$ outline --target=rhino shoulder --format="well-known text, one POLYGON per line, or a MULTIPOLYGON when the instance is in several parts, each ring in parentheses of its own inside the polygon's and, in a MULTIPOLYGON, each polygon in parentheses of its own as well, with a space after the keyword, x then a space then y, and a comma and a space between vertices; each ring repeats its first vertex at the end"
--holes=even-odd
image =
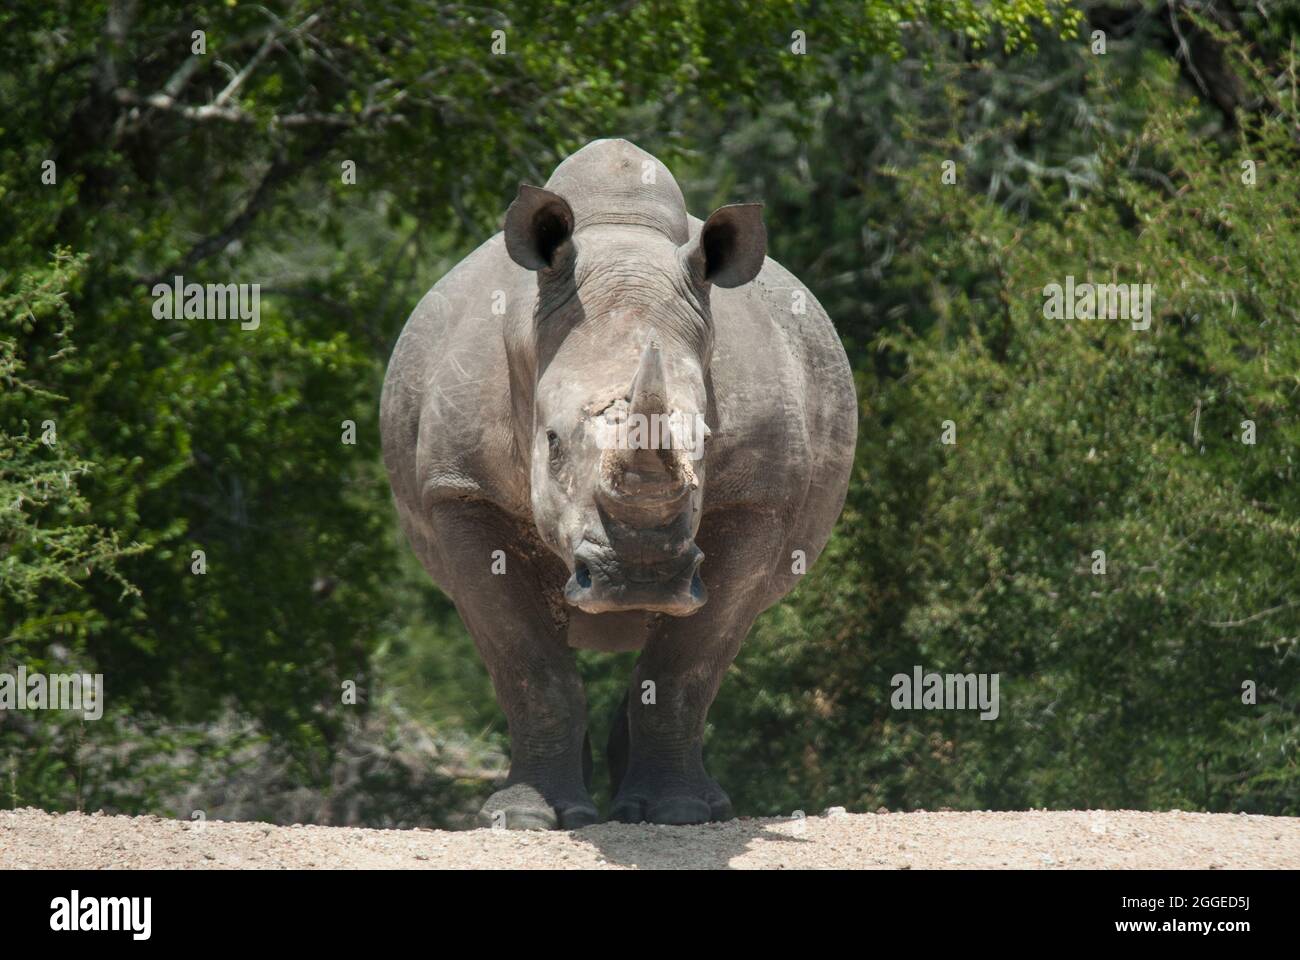
POLYGON ((714 346, 712 373, 717 410, 716 451, 719 463, 709 462, 710 479, 721 477, 726 486, 736 486, 731 498, 755 497, 766 503, 800 503, 809 485, 824 486, 831 475, 845 472, 844 464, 851 458, 856 431, 856 404, 851 375, 842 345, 827 315, 811 292, 780 264, 768 257, 758 277, 743 287, 713 290, 714 346))
POLYGON ((397 341, 386 377, 380 408, 384 458, 398 501, 424 516, 433 501, 452 498, 485 499, 516 512, 527 501, 526 479, 519 466, 510 416, 511 400, 502 330, 511 310, 531 309, 521 271, 506 255, 502 235, 496 234, 443 276, 416 306, 397 341), (498 302, 506 305, 505 315, 493 308, 498 302))

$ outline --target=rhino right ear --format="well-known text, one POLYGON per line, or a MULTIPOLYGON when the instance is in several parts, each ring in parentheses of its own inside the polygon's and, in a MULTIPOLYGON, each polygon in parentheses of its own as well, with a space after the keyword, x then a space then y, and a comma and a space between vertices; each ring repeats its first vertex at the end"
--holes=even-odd
POLYGON ((766 253, 766 233, 762 217, 762 205, 757 203, 739 203, 722 206, 713 212, 687 248, 687 256, 697 277, 722 288, 733 288, 748 283, 756 277, 763 267, 766 253))
POLYGON ((512 260, 526 269, 536 271, 553 265, 556 252, 572 235, 574 224, 574 215, 567 201, 555 192, 525 184, 521 184, 516 198, 509 207, 505 217, 504 234, 507 251, 512 260))

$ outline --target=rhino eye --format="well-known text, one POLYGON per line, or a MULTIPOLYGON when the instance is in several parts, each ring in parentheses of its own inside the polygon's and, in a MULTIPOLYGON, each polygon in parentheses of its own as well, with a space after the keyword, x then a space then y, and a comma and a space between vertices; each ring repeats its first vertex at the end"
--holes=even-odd
POLYGON ((561 452, 559 439, 555 431, 547 429, 546 434, 548 444, 550 461, 553 464, 559 461, 561 452))

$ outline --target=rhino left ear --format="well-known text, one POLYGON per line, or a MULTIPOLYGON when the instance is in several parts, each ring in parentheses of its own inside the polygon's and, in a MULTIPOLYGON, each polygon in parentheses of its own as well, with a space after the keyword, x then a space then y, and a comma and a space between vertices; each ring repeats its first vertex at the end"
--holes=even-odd
POLYGON ((701 228, 699 235, 691 241, 687 255, 695 271, 707 281, 720 287, 729 288, 740 286, 754 279, 762 268, 766 252, 766 232, 762 217, 762 204, 754 203, 724 205, 714 211, 701 228))
POLYGON ((508 254, 518 264, 527 269, 536 271, 553 265, 556 252, 571 236, 574 225, 574 217, 568 201, 552 191, 521 183, 516 199, 511 204, 506 214, 503 233, 508 254))

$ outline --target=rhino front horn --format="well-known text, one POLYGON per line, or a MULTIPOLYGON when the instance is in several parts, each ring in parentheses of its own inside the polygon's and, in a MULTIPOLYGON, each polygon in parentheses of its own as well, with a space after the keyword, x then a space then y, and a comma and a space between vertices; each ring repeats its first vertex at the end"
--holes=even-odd
POLYGON ((652 340, 643 348, 637 372, 627 396, 631 414, 642 414, 648 418, 656 413, 661 415, 669 413, 666 377, 661 350, 658 342, 652 340))
POLYGON ((624 509, 636 506, 627 502, 629 498, 642 500, 640 507, 661 511, 670 500, 674 502, 690 490, 685 478, 674 462, 676 452, 665 444, 669 411, 667 378, 660 344, 652 339, 643 349, 635 376, 625 397, 629 404, 627 446, 606 451, 602 462, 603 493, 608 504, 621 499, 624 509))

